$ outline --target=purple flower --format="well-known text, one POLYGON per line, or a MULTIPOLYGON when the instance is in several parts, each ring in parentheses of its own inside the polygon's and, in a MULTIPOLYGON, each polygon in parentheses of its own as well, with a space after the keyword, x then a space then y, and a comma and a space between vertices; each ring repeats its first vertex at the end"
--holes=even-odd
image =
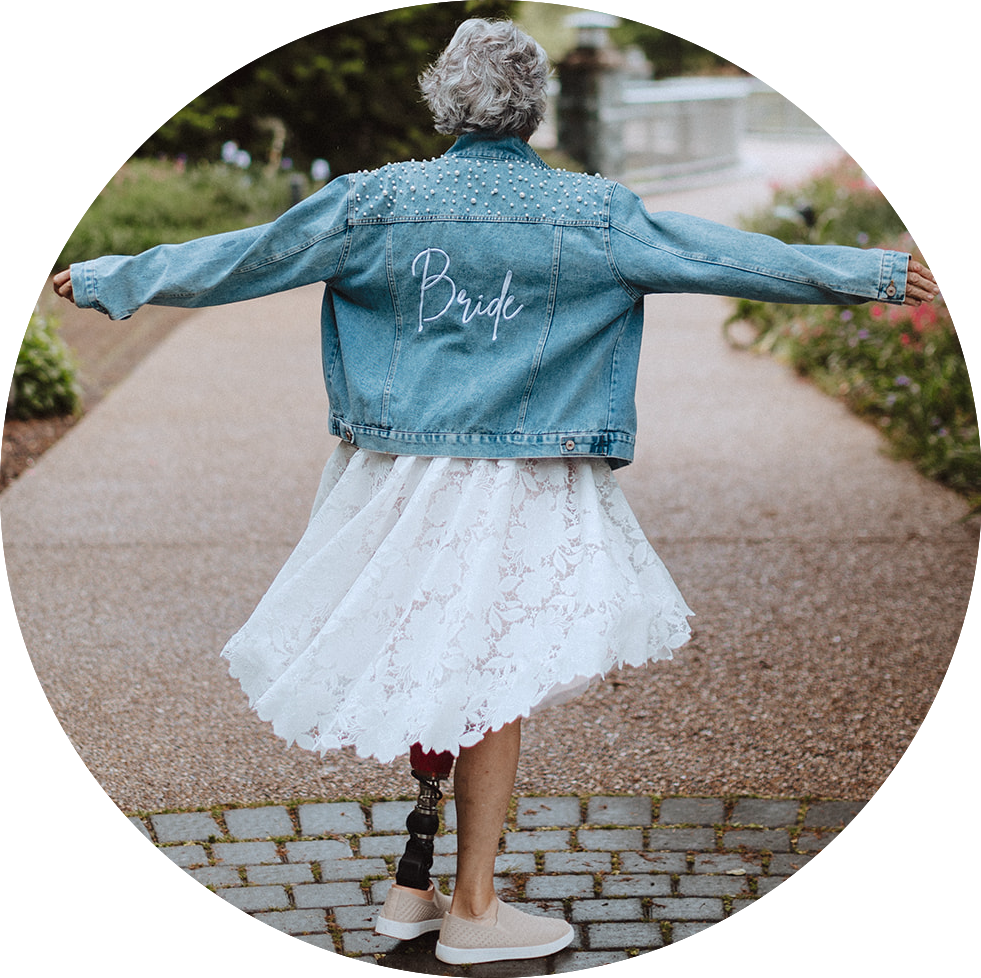
POLYGON ((904 375, 901 375, 896 377, 894 382, 896 386, 905 387, 910 386, 911 382, 910 378, 904 375))

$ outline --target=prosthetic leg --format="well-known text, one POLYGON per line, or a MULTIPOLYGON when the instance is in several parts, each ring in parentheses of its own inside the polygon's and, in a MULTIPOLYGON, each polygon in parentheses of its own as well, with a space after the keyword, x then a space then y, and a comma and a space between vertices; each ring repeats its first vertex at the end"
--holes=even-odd
POLYGON ((415 807, 406 820, 406 826, 410 834, 404 853, 398 864, 396 876, 396 884, 420 890, 428 890, 430 883, 430 872, 433 861, 434 839, 439 827, 438 802, 443 797, 438 783, 449 776, 455 756, 449 751, 438 753, 434 751, 424 752, 421 745, 417 743, 410 748, 410 763, 413 777, 419 782, 418 800, 415 807))

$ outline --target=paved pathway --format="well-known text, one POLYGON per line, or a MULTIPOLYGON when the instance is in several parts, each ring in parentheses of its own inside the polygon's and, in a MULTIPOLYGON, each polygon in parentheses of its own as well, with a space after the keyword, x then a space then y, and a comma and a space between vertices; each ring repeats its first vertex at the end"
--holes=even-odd
MULTIPOLYGON (((860 803, 634 796, 521 797, 512 807, 497 864, 497 890, 504 900, 520 901, 533 912, 566 917, 575 927, 576 938, 566 951, 540 960, 461 967, 439 965, 432 954, 435 934, 405 943, 373 933, 373 923, 406 842, 405 820, 413 802, 397 801, 314 803, 143 815, 130 820, 178 865, 225 900, 268 925, 321 948, 403 970, 451 975, 539 975, 573 971, 615 962, 680 941, 728 917, 774 889, 819 852, 861 809, 860 803)), ((444 832, 437 839, 433 876, 451 893, 456 849, 454 804, 450 800, 444 806, 444 832)))

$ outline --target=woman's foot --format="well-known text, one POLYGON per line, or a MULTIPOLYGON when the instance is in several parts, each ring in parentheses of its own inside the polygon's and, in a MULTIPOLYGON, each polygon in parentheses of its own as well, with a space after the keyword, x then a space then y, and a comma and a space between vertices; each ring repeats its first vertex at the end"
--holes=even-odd
POLYGON ((416 890, 393 884, 375 923, 375 932, 402 940, 408 940, 436 930, 440 929, 444 914, 449 910, 451 898, 442 894, 434 885, 427 891, 416 890))
POLYGON ((528 914, 498 900, 485 916, 484 923, 458 917, 449 912, 444 916, 436 949, 437 958, 447 964, 471 964, 495 961, 541 957, 557 952, 573 941, 574 931, 565 920, 528 914))

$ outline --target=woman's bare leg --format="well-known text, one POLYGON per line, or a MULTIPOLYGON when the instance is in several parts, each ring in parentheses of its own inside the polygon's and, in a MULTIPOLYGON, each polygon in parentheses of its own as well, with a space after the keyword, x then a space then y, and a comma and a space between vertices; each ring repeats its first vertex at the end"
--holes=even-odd
POLYGON ((461 750, 455 766, 454 791, 458 830, 457 872, 451 909, 452 915, 471 920, 494 919, 496 912, 494 884, 494 865, 504 821, 513 791, 520 749, 520 718, 497 731, 489 732, 477 745, 461 750))

